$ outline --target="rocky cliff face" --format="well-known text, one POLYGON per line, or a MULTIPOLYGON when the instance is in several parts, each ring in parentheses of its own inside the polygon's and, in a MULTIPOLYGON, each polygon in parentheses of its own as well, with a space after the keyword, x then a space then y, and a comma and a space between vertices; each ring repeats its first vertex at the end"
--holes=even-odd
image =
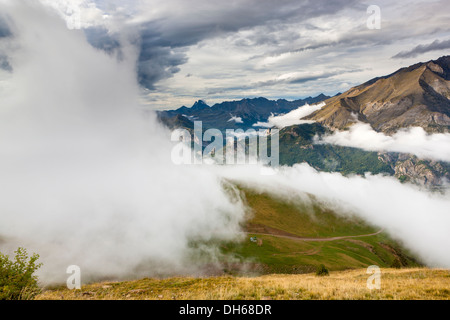
POLYGON ((394 176, 403 182, 409 182, 428 187, 438 187, 450 182, 450 166, 448 163, 429 160, 420 159, 413 155, 408 154, 388 153, 379 153, 379 159, 385 163, 389 164, 394 171, 394 176))
POLYGON ((335 97, 325 100, 326 106, 306 118, 317 121, 333 129, 344 129, 358 120, 369 123, 375 130, 391 134, 402 128, 417 126, 424 128, 428 132, 450 132, 450 56, 445 56, 436 60, 417 64, 401 69, 390 75, 373 79, 361 85, 355 87, 335 97))

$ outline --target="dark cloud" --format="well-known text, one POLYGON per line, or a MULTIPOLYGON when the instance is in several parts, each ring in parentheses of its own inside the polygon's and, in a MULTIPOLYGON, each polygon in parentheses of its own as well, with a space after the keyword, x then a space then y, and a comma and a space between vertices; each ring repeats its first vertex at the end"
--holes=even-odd
POLYGON ((2 69, 6 71, 12 72, 12 67, 9 62, 8 57, 6 55, 0 54, 0 69, 2 69))
MULTIPOLYGON (((139 83, 143 86, 151 90, 155 89, 155 83, 163 79, 171 77, 175 73, 179 71, 178 66, 187 62, 187 57, 183 51, 179 48, 172 49, 170 45, 159 38, 157 34, 151 32, 142 26, 139 36, 140 40, 138 42, 140 47, 137 65, 139 83)), ((87 39, 90 44, 96 48, 100 49, 110 54, 116 54, 120 59, 122 55, 121 45, 118 39, 119 35, 114 33, 110 33, 106 28, 100 27, 91 27, 84 30, 87 39)))
POLYGON ((96 48, 103 50, 109 53, 113 53, 115 51, 120 49, 120 45, 119 41, 115 37, 115 36, 110 34, 106 28, 100 27, 91 27, 84 29, 84 31, 87 39, 90 44, 96 48))
MULTIPOLYGON (((8 24, 8 18, 0 13, 0 45, 3 40, 12 37, 12 32, 10 27, 8 24)), ((2 52, 3 51, 1 45, 0 47, 0 69, 12 72, 12 67, 9 61, 9 59, 6 53, 2 52)))
MULTIPOLYGON (((186 52, 188 47, 198 44, 204 40, 220 36, 234 35, 240 30, 252 30, 246 39, 236 40, 236 45, 249 46, 267 45, 276 47, 281 43, 291 42, 300 36, 296 33, 288 32, 282 32, 286 25, 303 21, 312 18, 335 13, 355 5, 357 0, 340 0, 331 2, 324 0, 307 1, 287 0, 274 1, 270 0, 243 0, 233 3, 229 3, 217 0, 193 0, 188 2, 183 0, 156 1, 153 5, 159 7, 155 15, 147 14, 146 6, 132 9, 140 10, 128 15, 123 13, 121 2, 95 1, 100 8, 119 21, 133 18, 138 13, 142 22, 129 24, 125 23, 119 28, 129 28, 139 36, 140 51, 137 65, 139 82, 143 86, 153 91, 157 82, 171 77, 180 70, 180 66, 189 61, 186 52)), ((108 53, 121 56, 121 47, 118 34, 112 33, 105 27, 97 27, 84 28, 85 36, 91 45, 108 53)), ((10 36, 11 32, 5 20, 0 15, 0 38, 10 36)), ((0 56, 0 68, 8 70, 10 66, 6 56, 0 56)), ((130 32, 123 29, 119 32, 130 32)), ((259 85, 272 85, 268 83, 259 85)))
POLYGON ((151 90, 159 90, 168 95, 161 95, 161 104, 166 104, 165 99, 183 100, 182 96, 193 96, 200 97, 206 93, 217 94, 217 99, 222 99, 221 93, 238 96, 245 90, 257 89, 260 94, 270 96, 274 91, 288 95, 300 92, 307 94, 311 91, 317 93, 324 91, 324 87, 339 86, 343 88, 394 70, 401 66, 399 60, 390 60, 391 53, 387 58, 382 52, 400 52, 404 43, 411 43, 411 39, 444 39, 449 37, 448 12, 440 9, 445 1, 428 3, 424 0, 403 6, 386 2, 380 4, 382 12, 382 28, 378 30, 367 29, 367 3, 360 0, 343 1, 307 0, 243 0, 227 2, 219 0, 155 0, 149 1, 95 0, 108 17, 106 25, 114 24, 111 29, 130 34, 130 30, 139 36, 141 49, 138 64, 138 74, 141 85, 151 90), (180 78, 176 79, 176 89, 171 87, 171 81, 157 83, 173 76, 183 68, 184 73, 196 74, 196 81, 192 83, 180 78), (343 81, 334 74, 335 69, 364 68, 364 72, 343 81), (277 79, 275 75, 288 74, 300 71, 301 77, 282 79, 277 79), (119 1, 118 7, 130 8, 120 11, 110 4, 119 1), (122 12, 124 19, 117 18, 122 12))
POLYGON ((142 45, 138 63, 138 73, 139 83, 145 87, 151 90, 155 89, 155 83, 163 79, 169 78, 180 70, 178 66, 187 62, 187 57, 184 52, 175 50, 168 47, 148 46, 142 45))
POLYGON ((7 22, 7 18, 1 14, 0 15, 0 38, 3 38, 12 36, 12 33, 10 28, 7 22))
POLYGON ((442 41, 436 40, 429 44, 423 45, 419 45, 410 50, 406 51, 402 51, 392 57, 393 59, 406 58, 412 58, 424 53, 431 51, 450 49, 450 39, 442 41))
POLYGON ((170 1, 173 7, 181 7, 183 14, 174 13, 148 22, 144 25, 145 31, 143 35, 146 39, 159 44, 172 47, 187 46, 195 44, 202 40, 226 33, 262 26, 277 28, 277 24, 284 23, 297 23, 305 20, 323 15, 336 13, 355 4, 356 0, 348 1, 340 0, 331 2, 323 0, 308 1, 286 0, 275 1, 269 0, 242 0, 231 4, 221 1, 192 1, 188 2, 184 1, 170 1))
MULTIPOLYGON (((230 3, 216 0, 208 1, 195 0, 189 1, 173 0, 173 1, 157 3, 159 14, 146 19, 143 11, 144 20, 137 27, 141 41, 138 65, 138 75, 140 83, 147 88, 153 90, 157 82, 170 77, 180 70, 180 66, 188 61, 185 48, 197 44, 203 40, 251 29, 260 26, 276 29, 281 24, 298 22, 322 15, 333 14, 355 4, 356 0, 340 0, 331 2, 323 0, 307 1, 285 0, 276 1, 266 0, 246 0, 230 3)), ((115 49, 117 44, 105 30, 93 29, 87 32, 88 39, 96 47, 106 50, 115 49)), ((247 40, 250 45, 268 44, 275 45, 280 41, 286 41, 285 37, 279 38, 260 32, 250 36, 247 40)), ((246 44, 244 39, 242 45, 246 44)))

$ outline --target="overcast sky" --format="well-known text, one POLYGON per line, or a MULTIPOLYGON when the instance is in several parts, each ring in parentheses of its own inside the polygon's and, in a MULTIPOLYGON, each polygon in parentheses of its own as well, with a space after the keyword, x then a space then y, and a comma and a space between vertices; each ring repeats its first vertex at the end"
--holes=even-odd
MULTIPOLYGON (((450 52, 450 0, 436 1, 378 1, 374 2, 349 0, 326 1, 274 0, 233 0, 229 1, 203 0, 41 0, 57 9, 61 16, 66 19, 69 28, 84 30, 91 44, 115 55, 119 52, 125 38, 138 45, 139 50, 138 75, 143 88, 143 101, 149 108, 162 109, 176 108, 185 105, 190 106, 199 98, 211 105, 220 101, 262 96, 273 99, 281 98, 296 99, 323 93, 333 95, 375 77, 391 73, 401 67, 437 58, 450 52), (367 28, 367 20, 371 14, 367 12, 368 5, 377 4, 381 11, 381 29, 371 29, 367 28)), ((0 55, 0 66, 7 70, 6 59, 0 55)), ((0 37, 6 33, 0 22, 0 37)))

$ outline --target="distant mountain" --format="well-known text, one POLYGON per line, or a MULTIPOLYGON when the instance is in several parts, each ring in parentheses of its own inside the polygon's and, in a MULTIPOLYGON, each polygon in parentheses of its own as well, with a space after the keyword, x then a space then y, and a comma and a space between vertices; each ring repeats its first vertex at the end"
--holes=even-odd
POLYGON ((319 96, 290 101, 284 99, 274 100, 269 100, 262 97, 250 99, 244 99, 237 101, 228 101, 216 104, 210 107, 202 100, 196 101, 191 108, 184 106, 175 110, 159 111, 158 116, 163 123, 169 124, 181 120, 179 114, 192 121, 201 120, 204 128, 216 128, 220 130, 229 129, 236 129, 240 128, 245 130, 249 128, 254 128, 252 125, 259 121, 266 122, 268 118, 271 114, 284 114, 306 104, 312 104, 320 102, 331 97, 321 94, 319 96), (174 119, 177 115, 178 119, 174 119))
POLYGON ((389 134, 395 132, 399 129, 415 126, 420 126, 428 132, 450 132, 450 56, 444 56, 439 59, 413 65, 399 70, 389 75, 372 79, 341 94, 325 100, 326 106, 304 118, 319 122, 333 129, 344 129, 357 120, 369 123, 377 131, 381 131, 389 134))
POLYGON ((433 61, 413 65, 399 70, 389 75, 372 79, 343 93, 330 97, 322 94, 316 97, 292 101, 281 99, 274 101, 263 98, 247 99, 219 103, 210 107, 201 99, 189 108, 184 106, 179 109, 159 112, 157 117, 169 128, 184 128, 193 133, 194 120, 203 120, 203 131, 209 128, 226 129, 243 129, 254 128, 253 124, 259 121, 266 122, 270 115, 287 113, 307 103, 312 104, 324 101, 326 106, 304 118, 316 123, 296 125, 283 128, 279 131, 280 165, 292 165, 296 163, 306 162, 317 170, 339 172, 346 174, 382 173, 395 176, 402 182, 411 182, 421 185, 439 188, 450 180, 450 163, 420 159, 410 154, 365 151, 361 149, 325 144, 316 144, 313 137, 331 133, 334 129, 345 129, 358 120, 369 124, 376 130, 390 134, 401 128, 420 126, 428 132, 450 132, 450 56, 445 56, 433 61))

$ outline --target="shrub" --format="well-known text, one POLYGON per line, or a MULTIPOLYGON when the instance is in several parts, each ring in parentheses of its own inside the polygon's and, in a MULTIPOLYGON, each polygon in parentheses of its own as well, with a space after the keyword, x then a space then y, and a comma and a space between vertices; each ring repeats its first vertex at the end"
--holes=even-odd
POLYGON ((398 269, 402 267, 402 265, 401 261, 397 258, 395 258, 392 263, 391 266, 391 268, 396 268, 398 269))
POLYGON ((33 254, 29 259, 26 249, 19 247, 15 253, 16 255, 14 260, 10 260, 8 256, 0 253, 0 300, 32 300, 40 291, 38 284, 38 279, 34 274, 36 270, 40 268, 43 264, 37 262, 39 255, 33 254))
POLYGON ((321 265, 317 267, 316 274, 318 276, 328 276, 329 274, 329 272, 327 268, 322 264, 321 265))

